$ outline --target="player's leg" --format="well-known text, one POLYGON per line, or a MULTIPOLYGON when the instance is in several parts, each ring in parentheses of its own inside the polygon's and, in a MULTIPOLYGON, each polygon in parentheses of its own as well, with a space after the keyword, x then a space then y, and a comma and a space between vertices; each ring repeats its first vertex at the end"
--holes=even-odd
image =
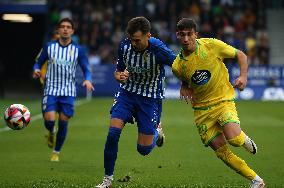
POLYGON ((224 113, 220 113, 222 114, 218 119, 219 124, 223 127, 223 131, 226 138, 229 143, 233 146, 238 147, 242 146, 246 149, 253 154, 257 154, 257 147, 253 140, 248 137, 241 129, 239 120, 234 102, 227 102, 222 104, 222 109, 224 113))
POLYGON ((214 150, 217 157, 221 159, 224 163, 241 175, 250 180, 252 180, 256 177, 256 173, 251 169, 248 167, 244 160, 243 160, 237 156, 231 151, 226 143, 226 140, 223 134, 218 135, 220 136, 215 137, 212 141, 209 146, 214 150))
POLYGON ((47 143, 48 147, 53 148, 55 144, 55 123, 57 107, 57 98, 54 96, 44 96, 42 100, 42 111, 44 119, 44 123, 45 127, 48 131, 47 139, 47 143))
POLYGON ((74 112, 74 107, 75 97, 67 96, 60 96, 62 97, 58 97, 58 107, 59 115, 58 126, 58 130, 56 136, 56 140, 55 147, 52 154, 51 159, 51 161, 59 161, 59 154, 65 141, 67 135, 68 129, 68 123, 69 119, 73 116, 74 112))
POLYGON ((226 142, 225 138, 223 134, 220 134, 220 135, 214 138, 210 144, 210 147, 214 150, 217 157, 219 158, 228 166, 244 177, 251 181, 252 185, 254 184, 258 184, 264 187, 264 183, 262 179, 247 165, 245 161, 240 158, 231 151, 226 143, 226 142))
POLYGON ((138 132, 137 151, 142 155, 148 155, 156 145, 157 142, 159 138, 159 133, 157 129, 158 124, 160 123, 161 109, 161 100, 159 99, 154 99, 146 97, 138 96, 137 97, 137 103, 138 107, 137 112, 136 119, 138 127, 138 132))
POLYGON ((240 125, 236 123, 228 123, 223 126, 224 128, 224 133, 229 143, 233 146, 238 147, 242 146, 251 153, 254 154, 258 153, 257 152, 257 147, 254 141, 247 136, 241 129, 240 125))
MULTIPOLYGON (((221 125, 224 134, 217 137, 211 142, 211 148, 215 150, 216 155, 221 159, 229 166, 237 172, 248 179, 252 181, 252 184, 258 183, 264 185, 263 180, 251 169, 248 166, 245 162, 237 156, 232 153, 228 146, 223 143, 227 140, 230 145, 237 146, 235 147, 244 146, 247 150, 246 143, 248 140, 248 138, 242 130, 241 130, 237 113, 234 102, 228 102, 220 105, 220 109, 219 113, 221 114, 218 118, 217 122, 221 125)), ((256 146, 253 147, 254 143, 252 143, 250 152, 256 153, 256 146)))
POLYGON ((117 93, 114 100, 113 106, 111 109, 111 117, 109 129, 108 134, 105 145, 104 152, 104 163, 105 175, 103 179, 102 183, 96 186, 98 188, 110 188, 112 185, 114 170, 116 159, 117 159, 118 145, 122 129, 124 128, 126 122, 128 122, 132 119, 133 111, 133 102, 130 96, 126 93, 117 93))

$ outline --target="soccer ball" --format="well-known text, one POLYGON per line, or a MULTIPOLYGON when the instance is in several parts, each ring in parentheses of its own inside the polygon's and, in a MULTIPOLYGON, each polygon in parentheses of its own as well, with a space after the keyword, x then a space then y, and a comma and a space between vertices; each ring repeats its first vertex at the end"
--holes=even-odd
POLYGON ((6 123, 8 127, 14 130, 19 130, 25 128, 29 124, 30 120, 30 112, 27 107, 21 104, 12 104, 11 106, 7 108, 4 114, 4 118, 6 123))

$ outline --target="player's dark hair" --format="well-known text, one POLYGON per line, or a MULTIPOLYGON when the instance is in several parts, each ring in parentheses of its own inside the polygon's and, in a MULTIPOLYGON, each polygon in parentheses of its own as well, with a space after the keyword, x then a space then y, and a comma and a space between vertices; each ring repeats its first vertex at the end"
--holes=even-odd
POLYGON ((129 21, 127 26, 126 33, 131 36, 132 35, 136 32, 141 30, 142 34, 146 34, 151 31, 151 26, 149 20, 144 17, 140 16, 142 17, 137 17, 133 18, 129 21))
POLYGON ((187 29, 194 29, 195 33, 197 30, 197 26, 196 22, 192 19, 188 18, 182 18, 177 24, 177 31, 179 31, 187 29))
POLYGON ((61 19, 58 23, 57 27, 59 28, 61 24, 61 23, 65 22, 69 22, 71 25, 73 30, 74 28, 74 23, 72 19, 66 17, 66 18, 61 19))

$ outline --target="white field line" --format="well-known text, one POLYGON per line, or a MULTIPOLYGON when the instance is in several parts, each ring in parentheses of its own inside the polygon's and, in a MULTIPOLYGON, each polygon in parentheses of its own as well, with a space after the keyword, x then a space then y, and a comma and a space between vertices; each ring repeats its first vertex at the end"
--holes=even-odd
MULTIPOLYGON (((80 106, 89 102, 91 101, 87 99, 81 99, 83 100, 79 100, 75 102, 75 106, 80 106)), ((32 115, 30 122, 32 122, 38 120, 42 118, 42 113, 38 114, 37 114, 33 116, 32 115)), ((4 132, 6 131, 13 130, 8 127, 3 127, 5 128, 0 128, 0 132, 4 132)))

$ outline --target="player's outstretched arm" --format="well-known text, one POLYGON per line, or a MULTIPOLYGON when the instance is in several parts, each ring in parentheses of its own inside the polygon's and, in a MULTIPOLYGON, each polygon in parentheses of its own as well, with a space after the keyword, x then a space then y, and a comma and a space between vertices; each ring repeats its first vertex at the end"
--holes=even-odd
POLYGON ((238 50, 237 53, 237 60, 240 67, 240 73, 239 77, 235 80, 235 83, 234 88, 236 88, 240 90, 240 91, 244 90, 245 86, 246 88, 247 82, 247 76, 248 68, 247 57, 242 51, 238 50))
POLYGON ((117 71, 117 69, 114 73, 114 76, 117 81, 121 83, 125 83, 127 80, 129 76, 129 72, 125 69, 124 71, 117 71))

